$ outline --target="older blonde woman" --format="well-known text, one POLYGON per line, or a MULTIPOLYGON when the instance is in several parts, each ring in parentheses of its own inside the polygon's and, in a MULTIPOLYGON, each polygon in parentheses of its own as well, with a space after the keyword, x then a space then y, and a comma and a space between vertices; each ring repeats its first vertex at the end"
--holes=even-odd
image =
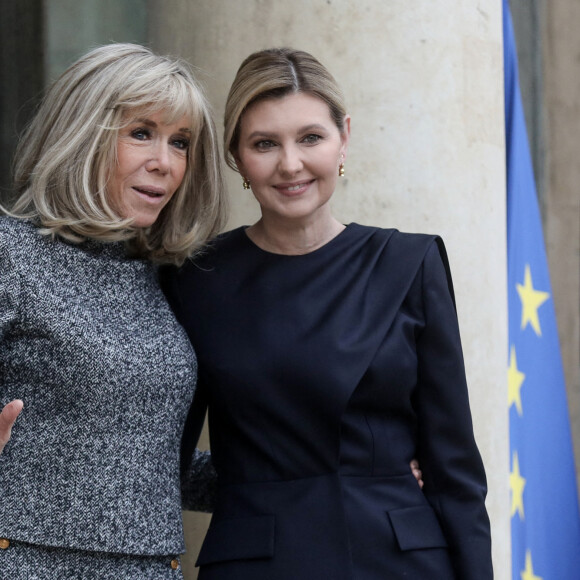
MULTIPOLYGON (((181 578, 178 556, 184 549, 181 524, 180 438, 196 384, 196 358, 185 333, 175 320, 157 283, 157 263, 181 264, 221 228, 224 216, 224 194, 215 131, 205 99, 190 70, 179 60, 162 57, 139 45, 113 44, 93 50, 70 67, 51 87, 17 149, 15 181, 17 200, 0 222, 0 405, 6 405, 0 417, 0 475, 0 578, 91 579, 181 578)), ((207 508, 207 485, 213 474, 208 456, 197 452, 188 472, 183 474, 184 496, 191 507, 207 508)))

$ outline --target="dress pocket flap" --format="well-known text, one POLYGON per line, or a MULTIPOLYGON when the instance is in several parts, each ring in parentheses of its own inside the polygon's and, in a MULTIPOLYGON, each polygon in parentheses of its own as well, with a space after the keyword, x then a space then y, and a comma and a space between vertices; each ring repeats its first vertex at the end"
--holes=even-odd
POLYGON ((199 566, 212 563, 242 559, 259 559, 272 558, 274 554, 274 540, 275 518, 272 514, 252 517, 224 519, 211 523, 195 566, 199 566))
POLYGON ((388 515, 395 533, 401 551, 426 548, 447 548, 447 543, 437 518, 433 509, 427 506, 418 506, 414 507, 404 508, 389 511, 388 515))

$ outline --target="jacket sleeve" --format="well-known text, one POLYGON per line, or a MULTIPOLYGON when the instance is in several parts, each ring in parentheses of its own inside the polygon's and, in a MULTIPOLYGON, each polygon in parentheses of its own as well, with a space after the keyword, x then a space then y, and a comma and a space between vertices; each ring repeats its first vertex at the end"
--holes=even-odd
POLYGON ((428 250, 422 267, 422 299, 424 318, 424 326, 417 340, 418 368, 418 380, 413 402, 418 416, 418 457, 425 481, 424 492, 437 513, 448 543, 457 578, 464 580, 488 580, 492 578, 490 526, 485 504, 487 488, 483 464, 474 439, 461 344, 450 273, 443 241, 439 239, 428 250))
POLYGON ((214 468, 211 462, 211 455, 209 451, 200 451, 197 447, 194 451, 188 468, 181 473, 182 509, 187 510, 206 512, 212 512, 214 507, 217 490, 217 476, 214 468))
MULTIPOLYGON (((0 368, 5 367, 5 357, 9 356, 9 349, 8 345, 10 330, 19 319, 21 305, 23 284, 20 273, 17 271, 14 260, 4 236, 0 236, 0 368)), ((9 402, 22 395, 18 393, 8 393, 5 381, 0 376, 0 410, 9 402)), ((0 465, 9 458, 10 440, 0 455, 0 465)), ((13 430, 14 437, 17 430, 13 430)))
POLYGON ((20 296, 22 288, 22 282, 20 273, 16 269, 9 247, 2 236, 0 239, 0 344, 4 342, 11 326, 18 320, 19 314, 19 310, 20 296))

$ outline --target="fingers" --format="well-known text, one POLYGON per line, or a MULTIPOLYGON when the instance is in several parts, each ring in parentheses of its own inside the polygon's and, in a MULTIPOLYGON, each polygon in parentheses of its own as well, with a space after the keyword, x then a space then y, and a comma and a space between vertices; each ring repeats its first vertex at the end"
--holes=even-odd
POLYGON ((410 463, 411 470, 418 483, 420 488, 423 488, 424 483, 422 479, 422 471, 420 470, 418 461, 414 458, 410 463))
POLYGON ((8 421, 11 427, 20 413, 23 407, 23 400, 15 399, 6 405, 0 414, 0 426, 2 426, 2 420, 8 421))
POLYGON ((5 406, 0 413, 0 454, 10 438, 12 426, 13 426, 23 407, 23 401, 17 399, 17 400, 12 401, 5 406))

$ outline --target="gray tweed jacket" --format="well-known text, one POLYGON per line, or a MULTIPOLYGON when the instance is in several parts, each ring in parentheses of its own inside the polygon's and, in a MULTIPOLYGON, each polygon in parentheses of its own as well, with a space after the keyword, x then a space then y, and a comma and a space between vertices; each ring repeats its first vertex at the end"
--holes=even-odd
MULTIPOLYGON (((32 223, 0 216, 0 406, 17 397, 24 400, 25 408, 0 459, 0 536, 45 545, 92 550, 154 555, 183 552, 179 460, 180 440, 186 415, 194 393, 197 370, 195 356, 187 337, 174 318, 158 285, 156 269, 147 261, 127 259, 123 244, 91 242, 75 245, 40 235, 32 223)), ((208 455, 197 452, 190 473, 183 475, 185 500, 190 509, 208 509, 211 500, 206 493, 214 473, 208 455)))

